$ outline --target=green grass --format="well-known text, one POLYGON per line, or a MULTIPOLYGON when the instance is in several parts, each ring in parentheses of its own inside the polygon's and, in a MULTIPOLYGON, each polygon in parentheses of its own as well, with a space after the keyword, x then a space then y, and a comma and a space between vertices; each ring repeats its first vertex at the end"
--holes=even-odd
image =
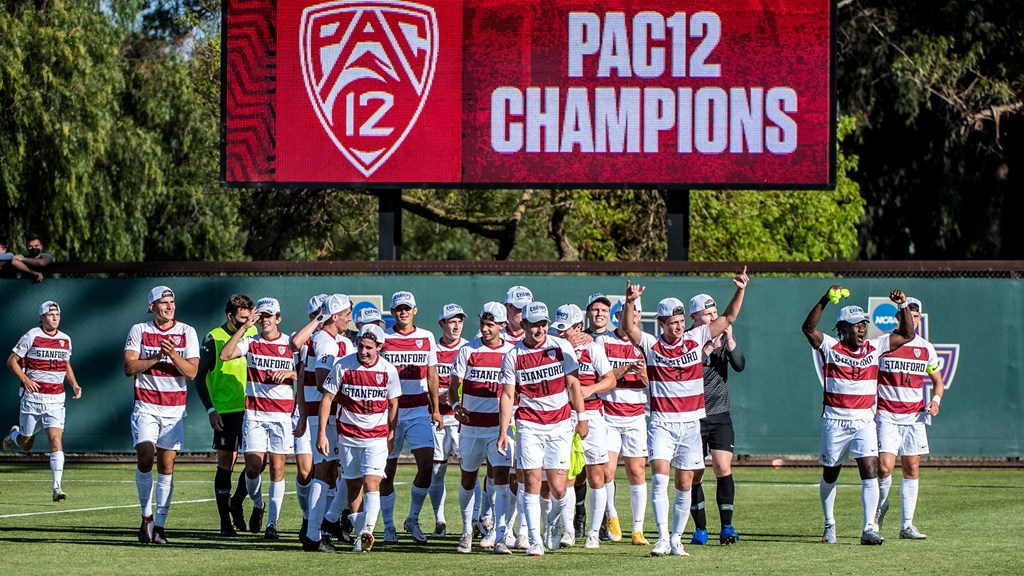
MULTIPOLYGON (((541 558, 525 558, 521 552, 506 558, 479 552, 466 557, 455 553, 460 526, 454 470, 449 469, 446 513, 450 536, 417 547, 406 542, 388 549, 379 544, 370 554, 302 554, 296 535, 301 516, 293 495, 286 496, 281 522, 282 540, 271 543, 251 534, 232 540, 220 539, 214 502, 184 502, 212 498, 213 465, 179 465, 167 534, 172 544, 166 547, 140 546, 135 536, 139 520, 132 465, 68 465, 64 483, 71 499, 58 505, 50 501, 50 472, 45 466, 0 464, 0 563, 4 574, 106 574, 138 571, 165 574, 252 574, 358 570, 363 574, 528 574, 649 574, 653 571, 690 571, 703 574, 947 574, 1019 574, 1024 541, 1024 474, 1019 470, 924 469, 915 524, 930 537, 921 543, 897 539, 900 512, 897 471, 892 496, 893 506, 883 530, 888 542, 880 547, 859 546, 861 508, 856 470, 843 470, 837 500, 838 546, 819 544, 822 522, 815 469, 737 469, 736 525, 743 538, 736 546, 687 546, 690 558, 649 558, 646 549, 622 543, 603 543, 599 550, 572 549, 552 552, 541 558), (73 510, 113 506, 125 508, 72 512, 73 510)), ((411 468, 400 468, 396 517, 399 528, 406 513, 411 468)), ((617 505, 624 526, 630 523, 627 482, 620 476, 617 505)), ((706 483, 712 541, 717 543, 713 480, 706 483)), ((420 519, 429 533, 434 519, 428 503, 420 519)), ((654 527, 649 505, 646 529, 650 540, 654 527)), ((291 492, 293 471, 288 469, 288 488, 291 492)))

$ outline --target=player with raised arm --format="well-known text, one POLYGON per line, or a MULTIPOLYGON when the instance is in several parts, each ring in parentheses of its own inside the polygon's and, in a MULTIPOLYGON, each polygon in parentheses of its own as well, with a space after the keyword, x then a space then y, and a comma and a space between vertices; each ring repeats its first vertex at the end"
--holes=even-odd
POLYGON ((703 348, 735 321, 740 311, 749 279, 745 268, 733 280, 736 290, 724 313, 709 324, 686 329, 686 307, 677 298, 666 298, 659 302, 657 314, 662 333, 659 338, 643 333, 635 323, 634 301, 643 293, 644 287, 627 282, 622 325, 631 342, 643 350, 648 373, 651 411, 648 440, 652 475, 651 500, 659 537, 651 551, 651 556, 662 556, 668 553, 675 556, 688 556, 680 539, 690 515, 691 486, 695 470, 703 470, 704 464, 699 422, 705 415, 702 361, 703 348), (671 533, 668 528, 668 502, 667 489, 670 469, 674 470, 676 492, 671 533))
POLYGON ((449 455, 459 453, 460 425, 453 413, 448 391, 451 380, 451 368, 458 350, 468 341, 461 337, 466 316, 462 307, 454 303, 448 303, 440 309, 438 322, 442 332, 442 336, 437 343, 438 398, 436 402, 444 422, 443 428, 434 430, 434 458, 429 495, 435 516, 435 526, 432 536, 442 538, 446 536, 446 523, 444 513, 444 504, 446 497, 445 479, 449 455))
POLYGON ((44 430, 47 436, 50 452, 49 460, 52 476, 52 501, 57 502, 65 500, 69 497, 62 487, 64 459, 62 436, 65 419, 65 379, 71 386, 74 400, 80 399, 82 392, 73 373, 70 361, 72 350, 70 337, 59 329, 61 318, 61 308, 56 302, 47 300, 39 306, 39 326, 31 329, 18 340, 7 361, 8 368, 20 383, 20 425, 14 425, 3 441, 3 451, 9 451, 16 446, 25 452, 29 452, 39 431, 44 430))
POLYGON ((878 467, 878 441, 873 412, 878 390, 878 372, 881 355, 895 350, 913 339, 913 323, 905 312, 905 295, 899 290, 892 291, 889 298, 900 307, 898 331, 871 340, 867 339, 868 316, 860 306, 846 306, 839 311, 835 327, 840 339, 823 333, 817 326, 822 314, 832 295, 843 291, 841 286, 832 286, 811 309, 802 326, 802 330, 809 343, 821 356, 824 384, 820 454, 822 469, 819 491, 825 522, 822 543, 832 544, 837 542, 834 508, 837 481, 843 464, 850 455, 856 460, 862 483, 861 493, 864 510, 863 530, 860 541, 864 545, 881 545, 885 540, 874 530, 873 521, 879 498, 878 467))
POLYGON ((135 394, 131 422, 137 460, 136 483, 142 516, 138 537, 141 543, 167 544, 164 528, 173 493, 173 469, 176 455, 183 443, 187 396, 187 380, 195 380, 199 362, 199 342, 195 331, 191 326, 175 321, 176 306, 174 292, 167 286, 157 286, 149 291, 147 301, 152 320, 134 325, 130 330, 124 349, 124 374, 133 377, 135 394), (152 469, 155 462, 159 475, 156 487, 156 515, 153 514, 153 484, 152 469))

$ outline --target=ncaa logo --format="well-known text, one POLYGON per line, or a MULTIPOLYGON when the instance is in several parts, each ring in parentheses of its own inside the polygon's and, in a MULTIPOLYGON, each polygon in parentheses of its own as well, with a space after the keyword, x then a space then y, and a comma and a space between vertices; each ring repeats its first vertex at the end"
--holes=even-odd
POLYGON ((898 326, 898 322, 896 315, 898 311, 896 306, 888 302, 879 305, 873 310, 871 321, 874 326, 883 333, 894 331, 898 326))
POLYGON ((438 52, 438 24, 433 8, 401 0, 340 0, 313 5, 303 11, 299 36, 302 73, 308 97, 325 131, 345 158, 365 177, 369 177, 385 163, 400 146, 415 124, 428 97, 435 71, 438 52))

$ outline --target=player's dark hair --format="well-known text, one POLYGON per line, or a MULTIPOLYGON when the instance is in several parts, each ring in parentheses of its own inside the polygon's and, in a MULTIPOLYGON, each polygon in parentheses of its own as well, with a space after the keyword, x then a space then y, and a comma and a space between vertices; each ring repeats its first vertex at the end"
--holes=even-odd
POLYGON ((495 319, 493 314, 489 313, 482 313, 479 320, 491 322, 495 322, 495 319))
POLYGON ((911 303, 907 305, 908 309, 914 312, 916 312, 920 313, 920 306, 915 303, 911 303))
POLYGON ((254 307, 254 303, 252 299, 246 295, 238 294, 234 294, 229 299, 226 305, 225 311, 227 314, 234 315, 239 309, 245 309, 252 310, 254 307))
POLYGON ((34 232, 28 232, 26 236, 26 244, 31 242, 35 240, 39 240, 41 243, 41 239, 40 235, 34 232))

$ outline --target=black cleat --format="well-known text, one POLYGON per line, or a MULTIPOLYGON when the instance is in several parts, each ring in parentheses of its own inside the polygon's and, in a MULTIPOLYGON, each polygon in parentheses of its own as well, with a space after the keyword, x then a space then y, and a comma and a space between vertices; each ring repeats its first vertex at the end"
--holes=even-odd
POLYGON ((308 519, 302 519, 299 535, 299 541, 304 544, 307 540, 306 534, 308 527, 308 519))
POLYGON ((238 533, 235 529, 231 524, 225 524, 220 526, 220 536, 225 537, 233 538, 238 536, 238 533))
POLYGON ((325 519, 321 525, 321 531, 334 537, 344 544, 354 544, 354 538, 347 532, 343 528, 342 524, 339 522, 332 522, 325 519))
POLYGON ((336 552, 336 549, 328 537, 322 536, 319 542, 311 540, 307 538, 303 543, 303 550, 307 552, 336 552))
POLYGON ((141 544, 148 544, 152 542, 153 538, 153 524, 154 520, 152 515, 148 516, 144 516, 138 533, 138 539, 141 544))
POLYGON ((234 528, 240 532, 246 531, 247 527, 244 515, 244 512, 240 503, 236 505, 233 501, 229 506, 229 511, 234 528))
POLYGON ((606 526, 602 525, 599 530, 599 541, 611 541, 612 539, 610 534, 606 526))
POLYGON ((573 523, 575 534, 582 535, 587 534, 586 525, 586 516, 585 509, 577 508, 575 512, 573 523))
POLYGON ((279 540, 279 535, 275 525, 271 524, 272 525, 268 525, 264 533, 264 539, 271 540, 279 540))
POLYGON ((258 508, 254 507, 250 516, 248 527, 250 532, 254 534, 258 534, 262 526, 265 510, 265 505, 264 508, 258 508))
POLYGON ((158 545, 165 545, 169 543, 165 536, 164 532, 164 528, 161 526, 153 526, 152 531, 152 543, 158 545))
POLYGON ((353 527, 349 519, 349 515, 353 512, 347 508, 342 511, 339 523, 343 532, 349 534, 353 531, 353 527))

